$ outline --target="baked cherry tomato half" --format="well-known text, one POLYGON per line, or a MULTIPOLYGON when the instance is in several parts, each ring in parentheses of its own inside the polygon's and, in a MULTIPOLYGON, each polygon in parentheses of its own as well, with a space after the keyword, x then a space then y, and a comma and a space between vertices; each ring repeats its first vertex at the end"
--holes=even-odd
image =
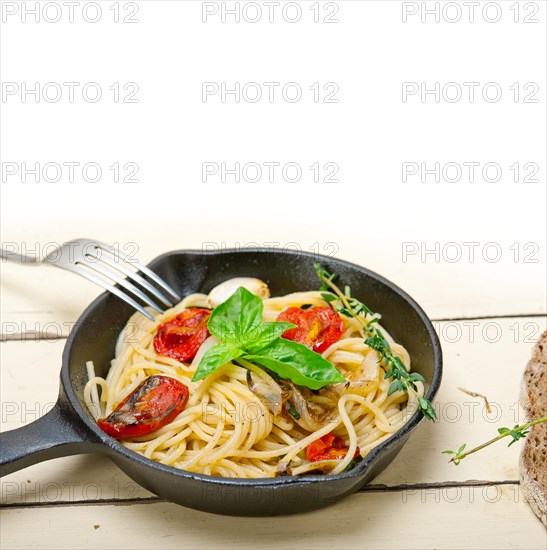
MULTIPOLYGON (((349 449, 341 438, 331 434, 327 434, 309 445, 306 449, 306 458, 311 462, 325 460, 344 459, 349 449)), ((361 453, 358 446, 353 458, 355 458, 361 453)))
POLYGON ((146 379, 123 401, 117 407, 106 419, 98 419, 98 426, 109 435, 119 440, 147 435, 170 423, 185 407, 189 396, 188 387, 174 378, 158 375, 152 375, 146 379))
POLYGON ((305 310, 295 307, 291 307, 282 312, 276 320, 294 323, 298 327, 285 331, 282 335, 283 338, 303 344, 317 353, 321 353, 340 338, 345 329, 344 323, 339 314, 329 307, 315 307, 305 310))
POLYGON ((202 343, 210 336, 207 326, 211 311, 206 309, 193 308, 189 308, 159 326, 156 334, 154 338, 154 348, 157 354, 163 356, 170 357, 182 362, 187 362, 193 359, 202 343))

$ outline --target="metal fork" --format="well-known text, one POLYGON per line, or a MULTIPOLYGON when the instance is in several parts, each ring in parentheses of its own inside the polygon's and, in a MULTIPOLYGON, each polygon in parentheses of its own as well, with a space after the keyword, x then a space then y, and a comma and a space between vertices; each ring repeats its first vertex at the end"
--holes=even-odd
POLYGON ((48 264, 76 273, 104 288, 129 304, 152 321, 154 317, 136 299, 160 312, 180 301, 181 297, 162 279, 155 273, 145 266, 137 262, 117 249, 103 242, 87 239, 76 239, 65 243, 56 248, 41 260, 31 256, 0 249, 0 258, 28 265, 35 265, 48 264), (144 293, 136 284, 143 288, 166 307, 159 305, 156 300, 144 293), (150 279, 170 296, 151 284, 150 279), (112 283, 116 283, 129 293, 124 292, 112 283), (149 280, 144 279, 135 269, 145 275, 149 280), (131 265, 134 269, 127 267, 131 265))

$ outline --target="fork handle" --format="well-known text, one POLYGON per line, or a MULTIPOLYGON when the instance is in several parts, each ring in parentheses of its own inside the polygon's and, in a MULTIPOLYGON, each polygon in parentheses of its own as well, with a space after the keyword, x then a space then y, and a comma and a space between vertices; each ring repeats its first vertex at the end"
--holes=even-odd
POLYGON ((11 261, 17 263, 31 265, 38 265, 41 263, 36 257, 23 254, 16 253, 5 249, 0 249, 0 258, 4 261, 11 261))

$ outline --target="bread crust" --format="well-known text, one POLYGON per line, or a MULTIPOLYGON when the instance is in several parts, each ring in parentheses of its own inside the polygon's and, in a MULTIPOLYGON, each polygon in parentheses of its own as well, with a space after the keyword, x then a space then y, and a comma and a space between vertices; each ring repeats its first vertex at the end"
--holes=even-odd
MULTIPOLYGON (((532 427, 525 441, 520 458, 520 476, 521 486, 525 499, 543 523, 547 528, 547 424, 545 422, 532 427)), ((526 412, 526 421, 532 421, 547 416, 547 330, 540 337, 533 349, 532 356, 525 369, 522 381, 520 401, 526 412)))

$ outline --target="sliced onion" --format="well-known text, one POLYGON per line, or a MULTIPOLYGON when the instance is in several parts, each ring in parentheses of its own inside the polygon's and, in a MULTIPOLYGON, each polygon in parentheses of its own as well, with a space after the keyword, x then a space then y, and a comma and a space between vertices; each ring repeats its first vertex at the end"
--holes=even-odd
POLYGON ((258 376, 253 377, 252 373, 249 369, 247 372, 247 381, 249 389, 259 398, 274 416, 278 416, 282 412, 283 399, 283 393, 279 385, 274 380, 269 377, 269 380, 258 376))
POLYGON ((376 351, 372 350, 367 353, 359 370, 349 376, 354 379, 346 383, 336 384, 328 386, 326 394, 331 398, 333 394, 339 397, 347 393, 353 393, 364 397, 376 388, 380 380, 380 365, 378 361, 379 357, 376 351))
POLYGON ((297 424, 308 431, 313 432, 318 430, 323 427, 330 418, 331 410, 313 402, 311 398, 311 391, 307 388, 298 388, 291 382, 285 382, 290 392, 290 401, 300 418, 294 420, 297 424))

